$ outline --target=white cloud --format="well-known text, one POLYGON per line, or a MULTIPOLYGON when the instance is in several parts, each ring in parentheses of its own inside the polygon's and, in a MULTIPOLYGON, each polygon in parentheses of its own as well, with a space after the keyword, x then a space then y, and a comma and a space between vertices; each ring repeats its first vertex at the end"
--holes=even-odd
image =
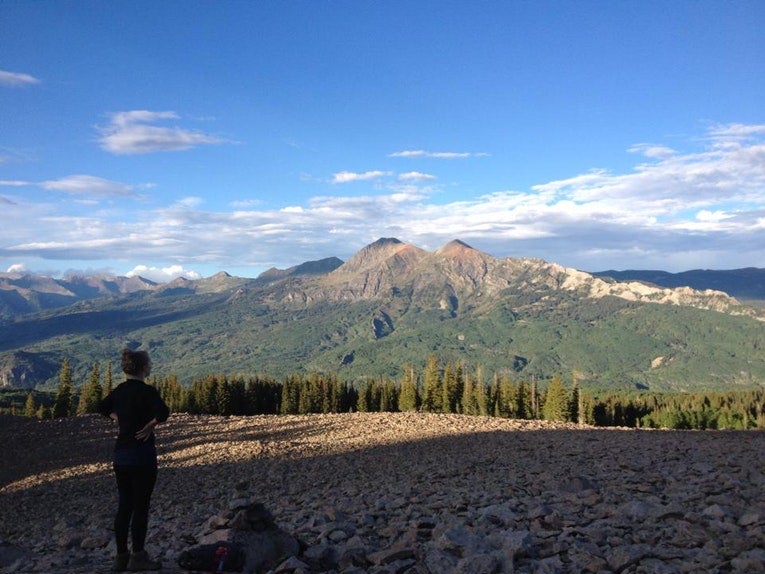
POLYGON ((6 271, 8 273, 25 273, 27 270, 26 266, 22 263, 17 263, 9 266, 6 271))
POLYGON ((420 181, 425 181, 434 180, 437 178, 435 176, 428 174, 415 171, 404 173, 398 175, 398 179, 401 181, 415 182, 420 181))
POLYGON ((71 175, 55 180, 51 180, 40 183, 40 187, 50 190, 61 191, 70 194, 81 194, 103 196, 130 196, 135 194, 132 186, 122 183, 113 181, 90 175, 71 175))
POLYGON ((660 158, 658 159, 669 157, 675 154, 675 150, 667 146, 650 144, 636 144, 627 150, 632 153, 639 153, 649 158, 660 158))
POLYGON ((29 74, 0 70, 0 86, 20 87, 40 83, 40 80, 29 74))
MULTIPOLYGON (((393 236, 430 250, 456 237, 497 256, 538 257, 581 269, 640 268, 688 269, 690 264, 711 268, 765 266, 765 138, 755 129, 731 128, 731 139, 702 137, 687 142, 692 151, 677 151, 639 158, 634 167, 621 173, 600 169, 540 184, 525 190, 496 191, 458 201, 443 201, 440 187, 429 187, 427 181, 389 179, 375 194, 356 196, 325 195, 271 209, 258 205, 242 204, 230 212, 209 211, 198 197, 189 197, 158 209, 133 210, 131 220, 88 208, 72 214, 58 213, 60 206, 29 203, 5 206, 4 223, 0 231, 0 257, 9 263, 22 258, 112 260, 117 256, 148 262, 172 262, 184 268, 250 266, 255 272, 274 265, 283 267, 332 255, 345 258, 378 237, 393 236)), ((363 174, 347 173, 340 180, 354 181, 363 174)), ((365 172, 371 180, 389 172, 365 172)))
POLYGON ((716 211, 702 210, 696 214, 696 219, 700 221, 713 222, 718 222, 732 217, 732 215, 720 210, 716 211))
POLYGON ((244 200, 231 201, 231 206, 237 208, 248 208, 255 207, 262 204, 262 200, 256 199, 248 199, 244 200))
POLYGON ((182 265, 173 265, 162 268, 152 267, 144 265, 138 265, 126 274, 127 277, 132 277, 139 276, 158 283, 165 283, 181 277, 193 280, 202 278, 200 274, 194 271, 184 269, 182 265))
POLYGON ((459 159, 473 157, 484 157, 489 155, 485 153, 457 152, 436 152, 424 150, 404 150, 389 154, 389 157, 418 158, 452 159, 459 159))
POLYGON ((765 134, 765 124, 761 124, 749 125, 736 123, 730 124, 718 124, 709 129, 709 134, 711 138, 728 140, 732 139, 737 140, 744 139, 748 139, 754 136, 765 134))
POLYGON ((0 180, 0 187, 22 187, 26 186, 35 185, 31 182, 20 180, 0 180))
POLYGON ((34 160, 34 156, 29 151, 5 147, 0 147, 0 165, 7 164, 26 163, 34 160))
POLYGON ((176 120, 180 118, 174 111, 162 111, 134 110, 110 114, 110 124, 99 129, 103 136, 99 139, 102 149, 118 155, 142 154, 163 151, 175 151, 184 150, 202 145, 212 145, 224 143, 223 139, 202 132, 174 126, 168 127, 153 125, 163 120, 176 120))
POLYGON ((390 172, 376 171, 369 171, 361 173, 350 172, 348 171, 342 171, 333 174, 332 183, 337 184, 347 183, 359 181, 366 181, 376 179, 390 175, 390 172))

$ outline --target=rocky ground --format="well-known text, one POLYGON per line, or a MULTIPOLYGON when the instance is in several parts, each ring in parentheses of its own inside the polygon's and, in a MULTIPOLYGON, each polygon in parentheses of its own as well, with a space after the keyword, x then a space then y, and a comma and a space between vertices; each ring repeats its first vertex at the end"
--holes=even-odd
MULTIPOLYGON (((148 549, 165 563, 165 572, 182 572, 177 560, 181 552, 230 528, 241 502, 260 502, 270 511, 279 527, 301 543, 297 555, 270 568, 273 572, 404 573, 634 573, 765 572, 765 432, 689 432, 583 428, 545 423, 450 415, 357 413, 337 415, 230 417, 175 415, 157 430, 161 470, 153 500, 148 549)), ((114 429, 106 419, 92 416, 44 422, 0 416, 0 572, 80 573, 109 571, 113 549, 111 526, 116 494, 109 461, 114 429)))

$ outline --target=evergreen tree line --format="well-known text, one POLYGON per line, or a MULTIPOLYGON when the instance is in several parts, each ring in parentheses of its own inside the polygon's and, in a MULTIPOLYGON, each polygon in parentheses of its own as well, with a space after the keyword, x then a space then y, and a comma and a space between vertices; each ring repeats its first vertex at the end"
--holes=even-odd
MULTIPOLYGON (((558 374, 548 381, 513 379, 506 375, 493 374, 490 381, 485 381, 481 368, 470 370, 461 362, 440 363, 435 356, 430 356, 421 374, 413 365, 405 365, 399 380, 381 376, 355 385, 338 380, 336 376, 315 373, 289 375, 281 381, 265 376, 254 377, 209 375, 187 387, 181 384, 175 376, 153 377, 149 382, 155 386, 172 411, 197 414, 236 415, 414 411, 543 420, 609 426, 685 429, 765 429, 765 390, 708 393, 668 394, 643 392, 594 394, 580 391, 575 375, 568 386, 558 374)), ((76 395, 74 388, 69 360, 62 362, 59 385, 52 404, 36 404, 34 393, 28 393, 23 415, 41 418, 55 418, 96 412, 98 401, 112 390, 113 383, 111 368, 108 364, 102 376, 99 364, 94 365, 89 378, 76 395)), ((13 407, 10 412, 21 414, 13 407)))
POLYGON ((47 393, 28 392, 23 407, 19 408, 15 403, 0 408, 0 412, 12 414, 21 414, 25 416, 46 419, 88 414, 97 412, 97 406, 103 397, 110 393, 113 387, 113 378, 111 365, 107 364, 102 376, 100 364, 94 363, 89 378, 77 393, 75 387, 70 363, 68 359, 64 359, 60 370, 58 387, 52 400, 48 400, 47 393))

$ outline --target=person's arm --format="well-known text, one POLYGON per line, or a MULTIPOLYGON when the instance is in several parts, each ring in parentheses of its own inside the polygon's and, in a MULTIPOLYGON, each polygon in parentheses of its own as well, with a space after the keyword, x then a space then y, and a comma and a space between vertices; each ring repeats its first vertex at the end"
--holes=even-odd
POLYGON ((114 406, 113 393, 111 393, 99 402, 98 407, 98 412, 102 415, 110 418, 115 421, 117 421, 117 416, 114 410, 114 406))
POLYGON ((156 421, 155 424, 165 422, 168 418, 170 413, 169 408, 163 400, 159 394, 159 392, 154 389, 153 414, 156 421))
POLYGON ((152 410, 154 414, 154 417, 146 423, 146 425, 135 434, 135 438, 141 441, 145 441, 149 439, 153 432, 154 428, 158 423, 165 422, 169 416, 169 409, 165 402, 162 399, 156 389, 152 387, 152 410))
POLYGON ((144 442, 149 439, 152 433, 154 428, 158 422, 156 418, 152 418, 144 427, 135 434, 135 438, 139 440, 144 442))

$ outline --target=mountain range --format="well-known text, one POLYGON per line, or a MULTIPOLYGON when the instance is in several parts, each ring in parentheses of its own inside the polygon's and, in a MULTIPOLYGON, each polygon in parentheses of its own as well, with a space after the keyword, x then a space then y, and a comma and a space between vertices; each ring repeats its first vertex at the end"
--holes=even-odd
MULTIPOLYGON (((176 374, 184 383, 208 374, 284 376, 292 372, 320 371, 351 380, 382 376, 399 377, 406 363, 421 369, 430 353, 445 361, 461 361, 473 372, 545 379, 557 374, 595 388, 678 390, 746 388, 765 384, 765 311, 703 284, 704 272, 694 274, 694 286, 661 286, 676 276, 659 272, 606 272, 591 274, 532 258, 495 258, 456 239, 432 253, 393 238, 383 238, 365 247, 345 262, 332 257, 282 270, 272 269, 253 279, 233 277, 223 272, 208 278, 157 284, 138 277, 70 277, 59 280, 24 274, 0 274, 0 382, 3 386, 49 388, 56 384, 61 361, 68 357, 74 368, 76 381, 85 382, 93 363, 115 362, 123 345, 142 345, 150 350, 158 374, 176 374)), ((729 272, 707 272, 708 285, 744 287, 747 302, 762 301, 765 270, 749 269, 729 272), (754 280, 739 281, 742 274, 754 280)))

